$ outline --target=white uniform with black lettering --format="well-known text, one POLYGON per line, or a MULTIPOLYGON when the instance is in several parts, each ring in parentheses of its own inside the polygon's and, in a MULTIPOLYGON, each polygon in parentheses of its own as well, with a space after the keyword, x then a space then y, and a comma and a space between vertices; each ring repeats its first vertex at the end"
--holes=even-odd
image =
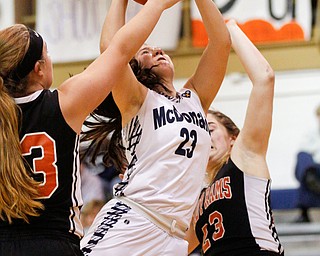
POLYGON ((108 202, 99 213, 90 229, 82 241, 81 245, 84 255, 187 255, 187 242, 181 239, 183 232, 188 228, 197 199, 200 193, 210 149, 210 139, 208 125, 199 98, 193 91, 181 89, 176 98, 164 96, 149 90, 144 103, 138 113, 123 130, 124 143, 129 163, 123 181, 114 186, 114 194, 116 198, 108 202))

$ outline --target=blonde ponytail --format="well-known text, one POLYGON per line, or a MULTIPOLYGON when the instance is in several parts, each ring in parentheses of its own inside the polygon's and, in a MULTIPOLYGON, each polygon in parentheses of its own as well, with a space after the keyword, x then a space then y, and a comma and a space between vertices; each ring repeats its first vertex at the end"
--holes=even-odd
POLYGON ((28 223, 30 216, 39 216, 39 209, 43 209, 43 204, 35 199, 38 197, 37 183, 29 175, 25 165, 25 161, 21 153, 18 129, 18 108, 11 96, 6 91, 3 84, 3 80, 0 76, 0 158, 0 219, 12 223, 13 219, 22 219, 28 223))

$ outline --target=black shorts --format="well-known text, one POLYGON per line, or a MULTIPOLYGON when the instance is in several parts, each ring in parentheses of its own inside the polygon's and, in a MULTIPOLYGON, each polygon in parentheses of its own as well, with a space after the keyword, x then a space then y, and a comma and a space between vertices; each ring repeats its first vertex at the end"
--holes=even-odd
POLYGON ((13 232, 11 229, 8 233, 1 229, 0 234, 0 255, 7 256, 81 256, 83 255, 80 249, 80 239, 74 235, 70 234, 65 235, 59 232, 49 231, 45 232, 31 231, 19 231, 13 232))

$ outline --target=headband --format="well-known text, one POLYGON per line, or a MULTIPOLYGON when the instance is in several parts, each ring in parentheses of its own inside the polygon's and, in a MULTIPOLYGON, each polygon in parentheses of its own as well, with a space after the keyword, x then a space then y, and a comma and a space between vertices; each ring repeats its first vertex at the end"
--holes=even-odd
POLYGON ((29 28, 28 29, 30 40, 29 47, 23 59, 18 65, 15 71, 16 75, 19 79, 21 79, 27 76, 33 69, 37 61, 41 59, 43 48, 43 40, 41 36, 35 31, 29 28))

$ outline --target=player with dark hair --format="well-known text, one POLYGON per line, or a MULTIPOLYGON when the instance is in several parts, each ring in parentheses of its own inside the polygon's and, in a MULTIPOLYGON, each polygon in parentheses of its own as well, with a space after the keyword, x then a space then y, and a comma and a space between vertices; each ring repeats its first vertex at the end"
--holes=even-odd
MULTIPOLYGON (((124 26, 127 0, 113 0, 106 18, 101 38, 101 49, 108 51, 112 45, 107 43, 117 37, 123 36, 123 49, 116 61, 124 61, 120 71, 113 76, 115 85, 112 91, 112 95, 120 113, 123 141, 122 145, 128 161, 123 180, 114 186, 114 198, 105 205, 97 216, 92 226, 81 242, 82 252, 87 255, 187 255, 187 244, 184 237, 190 222, 203 179, 210 148, 210 140, 208 127, 205 117, 207 111, 219 89, 225 74, 230 48, 229 34, 221 14, 212 0, 196 0, 209 36, 209 42, 194 73, 180 91, 174 88, 174 66, 169 56, 160 48, 144 44, 138 28, 147 24, 155 25, 169 0, 148 0, 139 13, 124 26)), ((99 124, 92 146, 102 138, 109 138, 102 130, 103 125, 99 124)))

